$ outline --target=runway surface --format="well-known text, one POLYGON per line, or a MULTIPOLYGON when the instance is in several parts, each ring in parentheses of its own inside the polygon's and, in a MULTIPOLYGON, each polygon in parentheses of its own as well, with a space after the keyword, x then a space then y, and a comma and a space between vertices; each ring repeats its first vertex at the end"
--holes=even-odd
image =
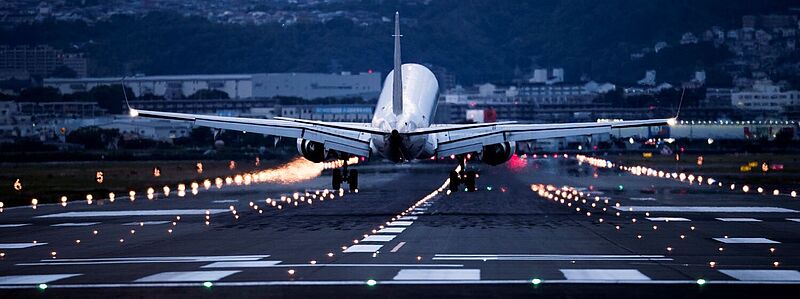
POLYGON ((139 190, 132 202, 127 194, 117 195, 113 203, 108 199, 70 202, 66 205, 6 208, 0 215, 0 294, 7 296, 29 296, 37 294, 57 296, 95 295, 129 297, 187 296, 361 296, 408 296, 412 294, 480 297, 522 295, 576 297, 591 294, 662 297, 681 295, 724 296, 729 297, 795 291, 800 279, 800 200, 792 197, 746 193, 655 177, 637 176, 616 169, 598 169, 571 159, 528 159, 496 167, 480 165, 479 191, 448 194, 442 187, 453 164, 359 164, 361 182, 359 193, 326 191, 330 178, 326 175, 296 184, 226 184, 220 189, 199 185, 197 195, 192 195, 188 184, 181 198, 174 187, 168 198, 157 187, 151 201, 139 190))

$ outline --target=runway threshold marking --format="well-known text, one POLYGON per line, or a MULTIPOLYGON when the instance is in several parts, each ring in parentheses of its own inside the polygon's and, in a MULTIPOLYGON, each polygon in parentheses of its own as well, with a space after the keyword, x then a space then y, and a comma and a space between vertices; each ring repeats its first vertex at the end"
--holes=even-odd
POLYGON ((379 250, 384 245, 371 245, 357 244, 355 245, 350 246, 342 252, 346 253, 373 253, 379 250))
POLYGON ((44 215, 33 217, 36 218, 78 218, 101 217, 112 217, 135 216, 166 216, 189 215, 206 215, 206 211, 210 214, 216 214, 229 211, 226 209, 169 209, 167 210, 131 210, 109 211, 83 211, 67 212, 44 215))
POLYGON ((753 270, 747 269, 743 270, 727 269, 718 271, 722 273, 741 281, 783 281, 800 282, 800 271, 794 270, 753 270))
POLYGON ((129 257, 107 258, 71 259, 56 259, 54 260, 44 259, 36 263, 20 263, 15 265, 22 266, 35 266, 58 265, 91 265, 114 264, 131 264, 154 263, 196 263, 226 261, 256 261, 270 256, 268 255, 239 255, 235 256, 189 256, 167 257, 129 257))
POLYGON ((496 261, 670 261, 674 259, 661 255, 581 255, 539 254, 532 254, 528 255, 524 254, 436 254, 431 260, 474 260, 487 261, 491 260, 496 261))
POLYGON ((392 278, 395 280, 471 280, 480 280, 480 269, 402 269, 392 278))
POLYGON ((786 220, 796 222, 800 222, 800 218, 786 218, 786 220))
POLYGON ((654 222, 684 222, 691 221, 691 220, 686 218, 680 217, 649 217, 645 219, 647 219, 654 222))
POLYGON ((28 226, 32 224, 30 223, 22 223, 18 224, 0 224, 0 228, 13 228, 17 227, 28 226))
POLYGON ((716 220, 726 222, 761 222, 763 221, 758 219, 752 218, 715 218, 716 220))
POLYGON ((265 261, 240 261, 220 262, 216 262, 206 265, 200 267, 202 268, 250 268, 265 267, 269 267, 277 265, 281 263, 281 261, 273 260, 269 260, 265 261))
POLYGON ((598 281, 622 281, 645 280, 651 280, 650 278, 639 271, 635 269, 559 269, 567 280, 598 281))
POLYGON ((397 235, 368 235, 368 236, 362 239, 361 242, 388 242, 394 239, 397 235))
POLYGON ((56 227, 76 227, 91 226, 99 224, 101 222, 82 222, 78 223, 65 223, 53 224, 49 226, 56 227))
POLYGON ((395 252, 400 251, 398 250, 406 244, 406 242, 400 242, 389 252, 395 252))
POLYGON ((46 274, 42 275, 22 275, 0 276, 0 285, 10 285, 33 284, 48 283, 50 282, 81 275, 82 274, 46 274))
POLYGON ((19 249, 30 248, 30 247, 46 245, 48 243, 36 242, 38 243, 34 243, 30 242, 32 243, 0 243, 0 249, 19 249))
POLYGON ((194 271, 172 272, 164 272, 148 276, 135 280, 135 282, 195 282, 216 281, 225 277, 226 277, 242 271, 234 270, 226 270, 224 271, 194 271))
POLYGON ((389 267, 404 268, 417 267, 440 268, 459 268, 465 266, 462 264, 355 264, 351 263, 345 264, 338 264, 334 263, 326 264, 322 263, 312 264, 308 263, 302 264, 278 264, 254 262, 219 262, 200 267, 202 268, 286 268, 309 267, 389 267))
POLYGON ((411 220, 417 220, 418 218, 418 216, 404 216, 402 217, 401 217, 397 220, 402 220, 406 221, 411 220))
POLYGON ((122 225, 127 226, 134 226, 153 225, 157 225, 168 224, 172 222, 170 221, 141 221, 139 222, 131 222, 122 224, 122 225))
POLYGON ((376 233, 401 233, 407 228, 403 227, 386 227, 388 228, 381 229, 376 233))
POLYGON ((413 224, 413 221, 393 221, 388 224, 388 226, 409 226, 413 224))
POLYGON ((740 237, 726 238, 712 238, 716 241, 728 244, 779 244, 780 242, 772 240, 765 238, 748 238, 740 237))

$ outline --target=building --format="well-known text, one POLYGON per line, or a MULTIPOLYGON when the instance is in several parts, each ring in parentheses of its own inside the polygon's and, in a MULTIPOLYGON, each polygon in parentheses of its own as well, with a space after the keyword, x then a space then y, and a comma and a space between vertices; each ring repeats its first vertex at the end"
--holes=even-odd
POLYGON ((781 91, 779 87, 774 85, 769 81, 758 81, 750 90, 738 91, 731 93, 731 102, 734 107, 746 110, 757 110, 777 112, 783 112, 785 107, 800 104, 800 91, 781 91))
MULTIPOLYGON (((369 98, 376 97, 380 93, 381 85, 380 73, 367 72, 356 74, 345 73, 338 74, 310 73, 271 73, 249 74, 193 75, 151 76, 141 76, 126 78, 124 83, 133 90, 134 96, 150 95, 163 97, 169 99, 181 99, 189 96, 200 90, 216 90, 226 92, 229 98, 236 99, 266 98, 280 96, 309 99, 329 97, 360 97, 369 98)), ((119 84, 123 81, 121 77, 106 77, 102 78, 44 78, 44 85, 56 88, 63 94, 88 91, 97 86, 119 84)))
POLYGON ((86 76, 87 70, 87 63, 82 54, 66 54, 59 50, 46 45, 30 46, 24 45, 12 47, 3 44, 0 48, 0 73, 7 77, 17 77, 22 74, 41 76, 48 76, 57 68, 61 66, 66 66, 72 69, 80 76, 86 76))
POLYGON ((299 105, 283 106, 274 110, 280 111, 280 116, 284 117, 305 119, 327 121, 350 122, 357 122, 366 123, 372 120, 373 113, 375 105, 357 105, 352 105, 299 105))

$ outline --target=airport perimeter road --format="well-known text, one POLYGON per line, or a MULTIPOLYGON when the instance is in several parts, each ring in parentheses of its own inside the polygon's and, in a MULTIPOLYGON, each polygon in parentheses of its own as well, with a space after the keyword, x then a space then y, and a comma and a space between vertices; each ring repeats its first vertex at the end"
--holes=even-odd
POLYGON ((71 202, 65 205, 7 208, 0 214, 0 291, 1 296, 108 296, 131 297, 187 296, 385 297, 432 296, 506 297, 511 295, 577 297, 600 294, 606 297, 744 296, 796 292, 800 274, 800 199, 749 194, 654 177, 635 176, 625 172, 579 165, 574 159, 526 159, 498 167, 480 166, 479 191, 448 194, 442 187, 452 164, 359 165, 362 186, 358 193, 327 191, 329 175, 289 185, 263 184, 211 186, 207 191, 201 183, 195 196, 188 185, 182 197, 174 189, 166 199, 161 188, 155 189, 152 201, 141 190, 132 202, 128 195, 117 195, 113 203, 109 199, 71 202))

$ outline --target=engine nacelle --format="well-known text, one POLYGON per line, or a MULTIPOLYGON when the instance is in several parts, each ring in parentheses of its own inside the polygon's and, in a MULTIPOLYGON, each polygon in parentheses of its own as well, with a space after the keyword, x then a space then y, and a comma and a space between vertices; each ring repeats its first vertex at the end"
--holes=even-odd
POLYGON ((501 164, 507 161, 515 154, 516 146, 516 142, 506 142, 502 143, 494 144, 484 146, 481 154, 481 158, 482 162, 493 166, 501 164))
POLYGON ((297 148, 299 153, 306 159, 312 162, 316 163, 325 161, 327 154, 325 149, 324 144, 317 142, 297 138, 297 148))

